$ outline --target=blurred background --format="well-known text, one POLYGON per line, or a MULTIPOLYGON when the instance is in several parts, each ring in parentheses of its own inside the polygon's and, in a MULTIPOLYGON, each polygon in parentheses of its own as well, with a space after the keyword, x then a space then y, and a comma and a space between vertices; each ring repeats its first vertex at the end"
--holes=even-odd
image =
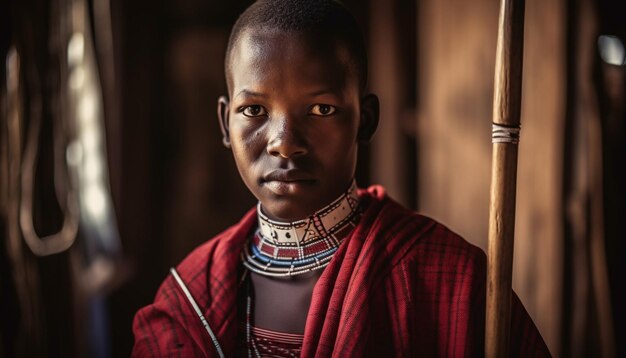
MULTIPOLYGON (((255 201, 240 181, 230 152, 222 146, 216 114, 216 98, 226 92, 222 62, 230 27, 250 1, 1 0, 0 5, 0 213, 0 356, 98 357, 129 356, 133 342, 131 323, 136 309, 151 302, 166 273, 193 248, 235 222, 255 201)), ((626 220, 626 9, 623 0, 526 0, 522 125, 518 177, 514 286, 555 357, 626 357, 625 285, 619 274, 626 271, 626 234, 621 226, 626 220)), ((486 250, 491 157, 491 119, 498 8, 497 0, 346 0, 364 30, 370 54, 370 89, 381 97, 381 124, 372 144, 361 149, 357 178, 360 185, 384 184, 393 198, 439 221, 486 250)))

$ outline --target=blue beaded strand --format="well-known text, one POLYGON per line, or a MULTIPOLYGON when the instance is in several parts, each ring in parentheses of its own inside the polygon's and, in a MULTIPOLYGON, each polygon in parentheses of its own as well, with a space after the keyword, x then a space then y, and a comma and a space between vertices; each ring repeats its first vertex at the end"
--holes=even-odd
POLYGON ((312 263, 332 255, 337 251, 338 247, 335 247, 327 251, 325 251, 314 256, 309 258, 296 260, 282 260, 274 259, 269 257, 263 253, 254 245, 250 245, 253 254, 255 258, 257 258, 264 263, 277 266, 288 267, 294 266, 295 267, 312 263))

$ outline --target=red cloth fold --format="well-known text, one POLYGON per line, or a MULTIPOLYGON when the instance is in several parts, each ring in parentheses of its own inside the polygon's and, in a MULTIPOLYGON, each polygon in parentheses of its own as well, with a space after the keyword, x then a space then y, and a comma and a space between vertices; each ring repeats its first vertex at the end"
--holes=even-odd
MULTIPOLYGON (((342 244, 329 265, 324 270, 314 289, 305 329, 302 357, 417 356, 463 357, 483 356, 486 262, 484 253, 435 221, 407 210, 387 197, 382 187, 374 186, 360 192, 362 203, 366 209, 356 229, 342 244)), ((205 315, 227 357, 236 355, 238 323, 236 307, 238 285, 242 267, 239 256, 244 243, 256 226, 256 210, 250 210, 239 223, 196 249, 176 269, 205 315)), ((173 278, 168 276, 157 293, 154 303, 141 309, 136 315, 133 326, 135 337, 133 356, 217 356, 217 352, 208 334, 173 278)), ((518 298, 513 294, 511 333, 511 357, 542 357, 550 355, 542 338, 518 298)))

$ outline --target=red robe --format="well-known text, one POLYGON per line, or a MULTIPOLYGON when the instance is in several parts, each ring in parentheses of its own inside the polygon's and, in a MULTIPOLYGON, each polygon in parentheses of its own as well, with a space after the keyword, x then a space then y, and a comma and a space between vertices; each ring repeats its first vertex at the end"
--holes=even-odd
MULTIPOLYGON (((315 286, 305 328, 302 357, 416 356, 429 357, 484 356, 484 342, 486 258, 483 252, 435 221, 407 210, 386 196, 383 188, 374 186, 359 192, 365 211, 358 225, 340 246, 331 262, 325 269, 315 286)), ((242 247, 258 222, 254 208, 238 223, 196 249, 176 269, 203 312, 226 356, 231 357, 236 353, 239 325, 237 312, 238 277, 241 272, 240 254, 242 247)), ((216 349, 201 322, 171 275, 163 282, 152 304, 141 309, 135 316, 133 327, 135 338, 133 356, 217 356, 216 349)), ((544 341, 517 296, 513 294, 511 328, 511 357, 551 356, 544 341)))

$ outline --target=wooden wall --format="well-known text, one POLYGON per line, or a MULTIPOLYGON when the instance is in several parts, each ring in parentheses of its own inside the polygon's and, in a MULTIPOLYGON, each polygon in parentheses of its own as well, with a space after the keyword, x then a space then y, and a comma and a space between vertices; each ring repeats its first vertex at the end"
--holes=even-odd
MULTIPOLYGON (((457 1, 453 0, 419 1, 418 17, 419 31, 418 52, 420 56, 418 79, 418 97, 417 136, 419 145, 418 172, 419 184, 418 209, 441 221, 473 243, 484 249, 487 245, 488 211, 491 159, 491 124, 497 19, 499 2, 487 0, 457 1)), ((525 45, 522 117, 522 136, 519 155, 516 236, 513 285, 542 334, 553 354, 559 355, 561 256, 561 211, 562 131, 564 116, 564 58, 565 54, 564 21, 564 0, 528 0, 526 8, 525 45)))
MULTIPOLYGON (((624 250, 620 246, 614 218, 623 217, 620 201, 624 193, 615 178, 623 178, 619 156, 614 155, 624 133, 618 119, 622 117, 624 67, 600 65, 596 40, 601 31, 620 36, 626 32, 622 8, 616 1, 558 0, 526 0, 526 12, 522 111, 522 136, 519 153, 513 285, 555 356, 583 356, 600 354, 609 358, 624 348, 614 342, 612 329, 624 331, 619 318, 624 316, 618 298, 623 296, 623 286, 615 278, 624 250)), ((386 186, 390 194, 406 204, 412 204, 406 197, 414 193, 418 211, 435 218, 483 249, 487 248, 488 210, 492 146, 490 140, 497 23, 499 0, 469 0, 373 1, 369 2, 374 16, 370 18, 370 52, 372 60, 372 89, 381 97, 381 125, 373 146, 372 178, 386 186), (406 22, 406 12, 415 12, 413 28, 406 22), (403 142, 413 135, 417 147, 410 149, 403 142), (414 44, 406 42, 409 30, 417 33, 414 44), (405 95, 414 89, 415 101, 407 101, 405 95), (406 64, 407 57, 414 61, 415 73, 406 64)))

